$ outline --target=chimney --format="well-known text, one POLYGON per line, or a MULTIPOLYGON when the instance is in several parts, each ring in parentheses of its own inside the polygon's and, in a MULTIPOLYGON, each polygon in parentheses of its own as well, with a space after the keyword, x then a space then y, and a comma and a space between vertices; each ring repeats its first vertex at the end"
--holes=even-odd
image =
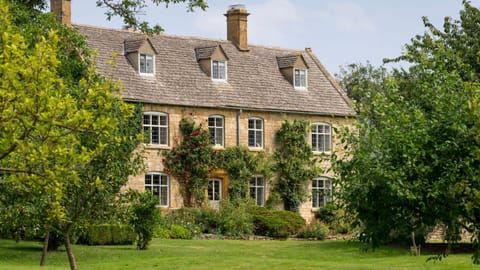
POLYGON ((71 0, 50 0, 50 2, 51 12, 54 13, 58 21, 66 25, 71 25, 71 0))
POLYGON ((229 9, 225 15, 227 18, 227 39, 233 43, 241 51, 248 51, 247 32, 247 17, 249 14, 245 8, 245 5, 230 5, 229 9))

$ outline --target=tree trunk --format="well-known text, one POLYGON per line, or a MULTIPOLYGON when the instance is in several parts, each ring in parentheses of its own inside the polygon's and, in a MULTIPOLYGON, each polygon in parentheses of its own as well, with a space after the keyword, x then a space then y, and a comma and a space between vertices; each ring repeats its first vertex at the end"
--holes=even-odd
POLYGON ((45 265, 48 251, 48 247, 50 232, 49 226, 47 225, 45 229, 46 231, 44 238, 43 245, 42 255, 41 257, 40 266, 44 266, 45 265))
POLYGON ((411 236, 412 243, 411 252, 412 252, 414 256, 419 256, 420 254, 419 248, 417 247, 415 239, 415 232, 412 231, 411 236))
POLYGON ((66 250, 70 265, 70 269, 73 270, 78 270, 73 252, 69 236, 69 230, 67 229, 65 229, 63 233, 64 235, 65 246, 66 250))

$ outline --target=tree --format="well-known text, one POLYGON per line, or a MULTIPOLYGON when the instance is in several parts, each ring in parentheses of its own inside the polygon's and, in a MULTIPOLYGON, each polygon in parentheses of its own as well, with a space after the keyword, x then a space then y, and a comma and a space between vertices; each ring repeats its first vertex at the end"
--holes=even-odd
POLYGON ((292 122, 285 120, 281 127, 277 132, 276 137, 279 147, 274 153, 273 158, 275 163, 273 169, 279 175, 274 187, 273 191, 278 194, 283 201, 285 210, 294 212, 298 212, 300 204, 307 198, 307 194, 306 189, 308 182, 320 173, 320 169, 317 165, 317 160, 313 157, 313 152, 306 139, 309 126, 309 122, 295 120, 292 122))
MULTIPOLYGON (((70 236, 73 228, 90 221, 103 212, 126 182, 129 175, 137 172, 142 166, 141 156, 133 153, 140 141, 138 135, 141 112, 134 115, 134 108, 122 101, 117 84, 96 74, 86 42, 73 29, 58 24, 52 16, 13 3, 10 10, 15 16, 14 24, 9 23, 10 13, 3 0, 0 4, 2 35, 0 39, 0 110, 0 163, 2 199, 8 199, 8 194, 18 191, 29 196, 18 196, 21 203, 35 209, 24 216, 31 222, 40 220, 46 233, 44 252, 47 248, 49 231, 54 228, 60 231, 64 239, 68 257, 72 270, 77 268, 70 242, 70 236)), ((41 264, 45 262, 43 255, 41 264)))
MULTIPOLYGON (((461 13, 461 21, 445 20, 443 31, 436 28, 424 19, 428 31, 422 36, 416 36, 406 48, 405 54, 394 60, 407 60, 412 66, 407 70, 394 70, 377 81, 365 72, 363 77, 352 72, 346 76, 344 82, 351 82, 353 78, 363 78, 354 87, 367 86, 361 89, 357 107, 359 113, 354 130, 344 130, 342 135, 349 159, 340 159, 334 154, 334 168, 339 177, 340 195, 347 208, 356 213, 365 227, 365 240, 371 242, 374 247, 391 240, 393 236, 423 235, 440 222, 446 226, 446 240, 450 243, 457 242, 463 228, 474 234, 474 242, 478 248, 479 223, 480 160, 478 154, 480 147, 475 128, 478 124, 478 108, 473 104, 478 104, 480 95, 478 60, 478 51, 480 23, 479 10, 464 2, 465 9, 461 13), (476 54, 477 60, 472 59, 476 54)), ((385 71, 381 68, 370 74, 379 74, 385 71)), ((478 251, 473 261, 479 264, 478 251)))
POLYGON ((210 135, 208 131, 202 124, 196 125, 194 116, 191 114, 187 117, 183 118, 180 122, 180 129, 182 136, 182 140, 174 147, 169 151, 163 151, 163 162, 165 167, 165 171, 172 174, 176 178, 180 185, 180 191, 182 195, 185 207, 192 207, 204 205, 205 200, 205 192, 208 182, 213 170, 217 168, 217 155, 210 144, 210 135))

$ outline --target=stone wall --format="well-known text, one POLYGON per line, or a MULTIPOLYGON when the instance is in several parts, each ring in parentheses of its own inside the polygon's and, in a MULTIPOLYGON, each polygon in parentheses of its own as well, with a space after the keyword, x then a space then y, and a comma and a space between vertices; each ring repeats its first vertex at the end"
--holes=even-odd
MULTIPOLYGON (((274 112, 264 112, 243 110, 227 109, 195 108, 189 107, 172 106, 148 105, 144 106, 144 112, 160 112, 168 114, 169 118, 169 146, 163 147, 145 145, 147 172, 164 172, 160 151, 169 150, 173 146, 177 145, 181 139, 179 127, 179 123, 181 119, 191 114, 195 117, 197 124, 201 124, 206 127, 208 125, 207 120, 210 115, 220 115, 224 117, 225 124, 224 133, 224 147, 232 147, 237 145, 237 115, 239 119, 240 133, 239 131, 240 145, 248 146, 248 120, 250 117, 261 118, 264 122, 264 147, 260 149, 252 147, 251 151, 257 152, 264 151, 270 154, 274 152, 276 146, 275 141, 275 134, 281 126, 285 119, 291 120, 295 119, 300 120, 309 120, 311 123, 318 122, 328 123, 337 128, 349 124, 348 120, 341 117, 333 117, 297 114, 290 114, 274 112)), ((178 182, 172 177, 170 177, 170 203, 169 208, 180 208, 183 203, 180 195, 178 182)), ((300 210, 301 214, 309 223, 314 216, 314 212, 311 201, 307 201, 301 205, 300 210)), ((144 190, 144 174, 131 176, 127 186, 140 190, 144 190)), ((338 138, 332 133, 332 148, 335 150, 340 147, 338 138)), ((223 178, 226 185, 229 181, 222 175, 213 175, 213 178, 223 178)), ((271 183, 267 183, 265 196, 268 198, 271 183)), ((326 169, 329 165, 329 161, 325 161, 320 165, 326 169)), ((321 176, 332 177, 331 172, 321 176)))

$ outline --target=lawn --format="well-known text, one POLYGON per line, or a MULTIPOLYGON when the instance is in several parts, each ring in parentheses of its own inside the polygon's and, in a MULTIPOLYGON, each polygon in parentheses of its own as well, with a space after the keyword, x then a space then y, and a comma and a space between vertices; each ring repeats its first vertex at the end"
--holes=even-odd
MULTIPOLYGON (((440 262, 425 262, 430 255, 423 255, 419 257, 410 256, 408 251, 400 248, 385 247, 372 252, 362 252, 360 243, 341 241, 258 241, 214 240, 165 240, 155 239, 147 251, 137 251, 134 246, 74 246, 74 250, 78 263, 79 269, 113 269, 143 269, 265 269, 386 269, 480 269, 480 266, 472 265, 469 254, 451 255, 440 262)), ((31 242, 24 242, 16 243, 10 240, 0 240, 0 270, 35 269, 68 269, 68 263, 65 252, 55 252, 49 253, 46 267, 42 268, 38 266, 41 253, 41 247, 39 243, 31 242)))

